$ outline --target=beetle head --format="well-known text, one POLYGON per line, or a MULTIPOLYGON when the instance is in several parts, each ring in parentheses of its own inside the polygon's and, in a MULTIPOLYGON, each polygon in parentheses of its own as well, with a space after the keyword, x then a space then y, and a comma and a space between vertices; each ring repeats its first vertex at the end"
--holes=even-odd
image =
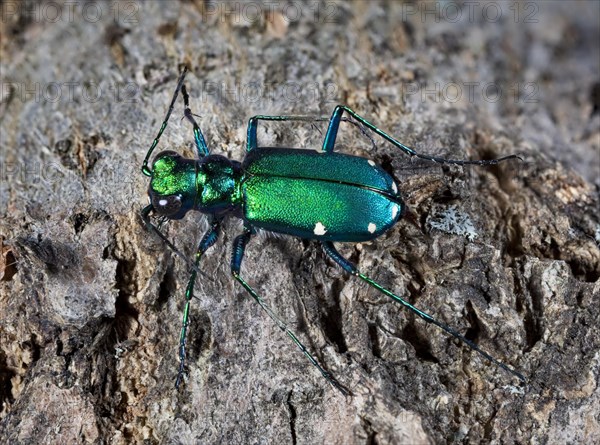
POLYGON ((184 158, 174 151, 163 151, 157 155, 153 162, 151 180, 148 192, 151 204, 157 214, 170 219, 181 219, 194 205, 194 201, 196 194, 196 168, 195 161, 184 158))

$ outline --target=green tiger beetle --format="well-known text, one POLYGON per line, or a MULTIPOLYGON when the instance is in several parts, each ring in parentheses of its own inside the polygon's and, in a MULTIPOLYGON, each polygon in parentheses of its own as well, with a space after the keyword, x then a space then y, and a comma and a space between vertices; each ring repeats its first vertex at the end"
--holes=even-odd
POLYGON ((440 163, 464 165, 493 165, 508 159, 520 159, 516 154, 489 160, 453 160, 420 154, 395 139, 346 106, 336 106, 330 119, 321 151, 304 149, 259 147, 257 141, 257 125, 259 121, 312 121, 316 119, 304 116, 276 116, 260 115, 250 118, 247 130, 246 157, 240 162, 210 153, 204 137, 189 106, 189 96, 184 83, 187 68, 183 69, 164 120, 143 161, 142 172, 151 179, 148 192, 150 203, 140 212, 146 227, 155 233, 179 256, 189 264, 191 272, 185 293, 185 303, 179 346, 179 369, 175 385, 179 387, 185 372, 187 330, 189 325, 190 306, 197 274, 204 275, 198 267, 202 256, 217 240, 224 217, 230 214, 243 220, 243 233, 235 238, 230 266, 232 275, 270 317, 292 340, 329 383, 346 395, 350 392, 321 366, 282 319, 271 309, 253 287, 239 274, 246 245, 258 229, 319 241, 325 253, 346 272, 360 279, 416 314, 420 318, 437 326, 504 370, 525 382, 524 376, 491 356, 457 331, 433 318, 358 270, 356 266, 338 252, 333 242, 362 242, 375 239, 391 228, 403 215, 405 207, 394 179, 372 160, 334 152, 337 133, 344 112, 410 156, 440 163), (150 215, 155 214, 163 220, 179 220, 191 209, 208 215, 210 227, 201 239, 193 261, 187 259, 151 221, 150 215), (173 151, 160 151, 149 168, 149 159, 166 127, 180 90, 184 100, 184 117, 192 124, 198 159, 187 159, 173 151))

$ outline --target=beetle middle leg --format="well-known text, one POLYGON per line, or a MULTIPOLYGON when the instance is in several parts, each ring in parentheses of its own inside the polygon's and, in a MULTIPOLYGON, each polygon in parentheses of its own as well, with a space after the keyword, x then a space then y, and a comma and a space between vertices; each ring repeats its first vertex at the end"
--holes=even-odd
POLYGON ((179 351, 179 359, 180 363, 177 377, 175 387, 178 388, 183 378, 185 372, 186 346, 187 329, 189 325, 189 318, 190 306, 193 295, 194 284, 197 276, 197 272, 200 261, 204 253, 217 241, 220 231, 221 219, 215 219, 211 224, 209 229, 204 235, 199 244, 195 257, 194 264, 186 288, 185 296, 186 300, 182 320, 182 325, 180 334, 179 351))
POLYGON ((489 354, 482 350, 474 343, 462 335, 452 328, 436 320, 430 315, 414 306, 399 296, 395 294, 359 271, 354 264, 341 255, 332 242, 326 241, 321 243, 325 253, 347 272, 361 279, 379 291, 405 307, 427 322, 437 326, 452 336, 461 341, 488 360, 519 379, 523 382, 527 382, 524 376, 493 357, 489 354))
MULTIPOLYGON (((257 136, 258 120, 285 122, 294 121, 311 122, 326 122, 330 121, 330 118, 324 117, 318 117, 298 115, 256 115, 249 120, 247 130, 247 138, 246 151, 251 151, 258 148, 257 136)), ((361 124, 350 119, 346 118, 341 118, 341 120, 357 127, 362 134, 369 139, 374 148, 376 144, 372 137, 368 134, 361 124)))
POLYGON ((244 233, 236 237, 233 244, 233 250, 231 264, 231 272, 233 276, 253 298, 282 331, 286 333, 299 348, 313 365, 317 368, 323 377, 334 387, 345 395, 351 395, 350 391, 342 386, 330 373, 323 369, 320 365, 294 333, 287 325, 266 303, 263 299, 240 275, 240 270, 245 248, 253 233, 253 229, 246 227, 244 233))
POLYGON ((288 121, 294 121, 313 122, 326 121, 329 119, 322 117, 317 117, 297 115, 256 115, 249 119, 247 130, 247 138, 246 151, 251 151, 258 148, 257 135, 258 120, 271 121, 277 121, 281 122, 288 121))

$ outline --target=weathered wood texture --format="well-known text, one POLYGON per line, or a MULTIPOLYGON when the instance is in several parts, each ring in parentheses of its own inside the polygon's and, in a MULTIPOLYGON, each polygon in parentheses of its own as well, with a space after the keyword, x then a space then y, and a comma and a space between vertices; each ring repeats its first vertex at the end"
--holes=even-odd
MULTIPOLYGON (((3 443, 296 443, 300 444, 489 443, 599 443, 600 229, 598 214, 599 160, 599 3, 591 2, 470 3, 324 2, 207 3, 199 1, 67 3, 56 17, 55 2, 3 2, 1 30, 0 199, 2 247, 0 266, 0 439, 3 443), (241 160, 247 119, 254 114, 309 114, 327 117, 337 103, 344 103, 422 152, 457 158, 478 158, 520 153, 525 160, 491 168, 438 166, 411 160, 377 138, 375 151, 367 137, 346 124, 338 149, 374 158, 398 179, 410 210, 406 218, 374 244, 341 247, 363 270, 529 377, 527 387, 379 294, 339 271, 312 242, 259 236, 249 246, 243 274, 292 325, 322 363, 355 393, 347 399, 336 393, 228 275, 230 245, 241 226, 231 219, 219 244, 208 253, 201 267, 213 280, 198 280, 190 331, 189 379, 179 392, 173 389, 186 267, 140 225, 138 211, 146 202, 147 179, 140 172, 141 161, 163 118, 182 63, 188 64, 193 107, 213 151, 241 160)), ((318 146, 324 127, 293 125, 264 125, 258 134, 264 145, 318 146)), ((179 103, 159 149, 172 148, 192 156, 192 134, 179 103)), ((168 225, 167 231, 185 253, 191 256, 204 224, 198 214, 168 225)))

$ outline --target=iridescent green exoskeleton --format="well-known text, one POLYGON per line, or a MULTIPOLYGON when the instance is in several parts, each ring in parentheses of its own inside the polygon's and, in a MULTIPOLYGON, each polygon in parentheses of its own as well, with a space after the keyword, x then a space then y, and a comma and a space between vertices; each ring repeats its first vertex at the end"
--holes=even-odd
POLYGON ((303 116, 255 116, 250 119, 247 131, 247 153, 243 161, 237 162, 218 155, 211 155, 201 131, 189 106, 189 96, 183 83, 186 72, 185 68, 179 80, 165 119, 143 162, 142 172, 151 178, 149 189, 150 204, 142 210, 142 217, 146 225, 180 256, 187 260, 150 220, 151 212, 165 219, 182 219, 190 209, 207 214, 210 220, 210 227, 200 241, 191 269, 191 274, 185 293, 186 301, 180 338, 179 356, 180 363, 176 386, 180 385, 185 369, 185 351, 190 305, 202 255, 217 241, 223 218, 230 214, 239 217, 244 221, 244 232, 234 240, 231 264, 231 273, 268 315, 297 345, 311 362, 331 384, 344 393, 349 393, 331 374, 324 370, 282 319, 269 308, 261 297, 239 274, 246 244, 258 228, 273 232, 319 241, 327 255, 345 270, 412 311, 425 321, 436 325, 506 371, 525 381, 521 374, 495 359, 455 330, 441 323, 362 273, 336 249, 333 242, 357 242, 371 240, 386 232, 401 218, 405 207, 394 179, 372 160, 335 152, 334 148, 339 126, 344 112, 407 154, 431 161, 463 165, 492 165, 504 160, 518 157, 513 155, 491 160, 451 160, 419 154, 387 134, 345 106, 337 106, 331 117, 321 151, 285 148, 264 148, 257 145, 257 125, 259 120, 282 121, 300 120, 312 122, 316 119, 303 116), (184 116, 192 124, 198 159, 186 159, 171 150, 158 153, 149 169, 149 159, 167 125, 180 90, 184 100, 184 116))

